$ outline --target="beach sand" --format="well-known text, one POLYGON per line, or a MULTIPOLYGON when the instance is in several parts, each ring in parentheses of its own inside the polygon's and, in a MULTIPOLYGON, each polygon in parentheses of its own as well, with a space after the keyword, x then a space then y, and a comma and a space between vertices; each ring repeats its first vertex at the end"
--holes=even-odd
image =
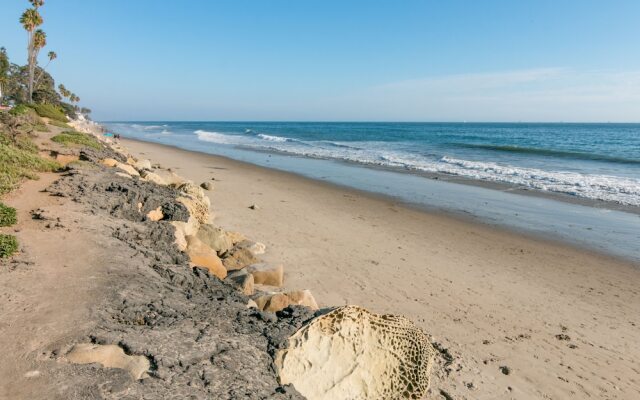
POLYGON ((436 366, 430 397, 464 399, 530 398, 563 399, 567 398, 640 399, 640 345, 638 329, 640 322, 640 266, 600 254, 447 215, 416 210, 392 200, 216 156, 185 151, 161 145, 128 140, 122 142, 134 155, 152 160, 197 183, 212 182, 215 188, 209 192, 217 226, 240 232, 267 245, 266 261, 284 263, 286 274, 285 287, 311 290, 321 307, 356 303, 375 312, 406 315, 432 336, 442 354, 436 366))

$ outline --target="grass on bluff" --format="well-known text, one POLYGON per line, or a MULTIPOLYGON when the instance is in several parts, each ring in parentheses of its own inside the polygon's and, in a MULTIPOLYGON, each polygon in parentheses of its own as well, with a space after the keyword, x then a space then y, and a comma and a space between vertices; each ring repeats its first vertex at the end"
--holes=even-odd
POLYGON ((0 234, 0 258, 5 258, 9 257, 17 251, 18 247, 18 242, 15 236, 11 235, 0 234))
POLYGON ((20 137, 14 141, 10 139, 7 134, 0 132, 0 195, 8 192, 17 187, 21 180, 26 179, 38 179, 37 172, 49 172, 57 170, 61 167, 57 162, 40 157, 37 152, 37 146, 30 140, 26 137, 20 137))
POLYGON ((0 227, 4 227, 13 225, 17 222, 16 209, 12 207, 6 205, 0 202, 0 227))
POLYGON ((65 129, 69 129, 69 130, 73 129, 71 126, 64 122, 59 121, 55 120, 50 120, 49 123, 51 125, 65 129))
POLYGON ((74 145, 90 147, 95 149, 99 149, 103 146, 97 139, 90 135, 75 131, 65 131, 51 138, 51 140, 57 143, 62 144, 66 146, 70 146, 74 145))
POLYGON ((62 108, 54 105, 48 104, 30 104, 29 107, 33 108, 37 113, 41 117, 49 118, 50 120, 54 120, 66 123, 68 120, 62 108))

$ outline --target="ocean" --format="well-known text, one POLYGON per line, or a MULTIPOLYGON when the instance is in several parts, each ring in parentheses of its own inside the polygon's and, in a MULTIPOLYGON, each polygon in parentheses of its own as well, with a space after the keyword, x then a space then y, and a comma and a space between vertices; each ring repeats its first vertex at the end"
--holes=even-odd
POLYGON ((104 122, 104 126, 127 137, 220 155, 390 196, 421 206, 468 214, 487 222, 560 237, 592 247, 640 260, 640 124, 508 123, 328 123, 298 122, 104 122), (522 196, 522 192, 544 196, 522 196))

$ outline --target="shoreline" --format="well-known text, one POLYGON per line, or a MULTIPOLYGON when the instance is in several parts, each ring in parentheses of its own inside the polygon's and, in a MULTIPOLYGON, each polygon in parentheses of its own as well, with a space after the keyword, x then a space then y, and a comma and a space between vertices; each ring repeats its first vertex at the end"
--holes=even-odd
MULTIPOLYGON (((410 201, 384 193, 356 188, 350 186, 310 177, 295 172, 259 165, 222 155, 208 153, 203 151, 189 150, 171 145, 124 137, 121 140, 127 148, 131 149, 127 142, 138 143, 144 145, 157 146, 170 150, 180 151, 186 154, 191 153, 222 160, 229 163, 235 163, 243 167, 267 170, 273 173, 307 181, 331 189, 335 189, 369 197, 375 200, 386 202, 419 212, 450 219, 464 223, 481 226, 487 229, 492 229, 504 234, 521 236, 525 240, 533 240, 548 244, 557 245, 558 240, 562 241, 561 245, 590 254, 623 263, 628 263, 640 269, 640 258, 636 259, 631 258, 611 252, 590 248, 587 244, 571 242, 558 234, 547 234, 539 232, 535 232, 498 222, 489 222, 481 217, 459 210, 449 210, 410 201)), ((503 185, 496 183, 470 180, 465 178, 457 178, 465 183, 457 182, 455 177, 451 179, 442 179, 442 181, 491 189, 505 191, 503 185)), ((555 193, 535 193, 539 191, 518 190, 516 194, 550 199, 582 206, 592 206, 579 201, 559 200, 555 197, 570 197, 555 193)), ((409 172, 409 174, 421 176, 425 174, 409 172)), ((430 180, 432 176, 440 176, 441 174, 426 175, 430 180)), ((374 169, 390 170, 386 168, 381 167, 374 169)), ((583 201, 591 204, 590 200, 583 201)), ((627 212, 627 210, 617 210, 627 212)), ((640 216, 640 208, 638 212, 640 216)))

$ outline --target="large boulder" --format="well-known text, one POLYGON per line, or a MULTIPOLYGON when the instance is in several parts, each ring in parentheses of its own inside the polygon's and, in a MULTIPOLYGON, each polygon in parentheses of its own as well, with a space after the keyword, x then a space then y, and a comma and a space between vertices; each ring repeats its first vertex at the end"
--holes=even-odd
POLYGON ((210 224, 203 224, 198 231, 197 236, 199 239, 208 245, 213 249, 220 255, 230 250, 234 245, 231 239, 223 229, 210 224))
POLYGON ((131 165, 119 162, 114 166, 119 169, 120 169, 128 174, 132 176, 139 176, 139 174, 137 170, 133 167, 131 165))
POLYGON ((132 165, 138 170, 143 170, 148 169, 149 171, 152 167, 150 160, 146 159, 141 159, 143 160, 139 160, 132 165))
POLYGON ((356 306, 343 306, 314 319, 289 338, 287 346, 276 353, 275 362, 281 384, 292 384, 306 398, 316 400, 363 399, 379 400, 422 399, 429 386, 431 369, 436 352, 430 343, 429 338, 409 320, 401 316, 375 314, 356 306))
POLYGON ((210 218, 209 205, 193 198, 189 197, 182 196, 177 198, 177 201, 183 204, 188 209, 190 214, 197 219, 200 224, 204 224, 209 223, 210 218))
POLYGON ((274 266, 266 263, 259 263, 257 264, 252 264, 245 268, 247 272, 254 276, 254 284, 259 284, 280 287, 282 287, 284 282, 284 269, 282 265, 278 265, 274 266))
POLYGON ((162 177, 155 173, 144 170, 141 170, 140 173, 141 177, 146 181, 148 181, 154 183, 158 185, 165 186, 167 185, 167 183, 162 177))
POLYGON ((209 270, 210 274, 214 275, 220 279, 225 279, 227 275, 227 271, 223 265, 216 252, 202 242, 195 236, 186 236, 187 244, 186 252, 190 259, 191 266, 205 268, 209 270))

